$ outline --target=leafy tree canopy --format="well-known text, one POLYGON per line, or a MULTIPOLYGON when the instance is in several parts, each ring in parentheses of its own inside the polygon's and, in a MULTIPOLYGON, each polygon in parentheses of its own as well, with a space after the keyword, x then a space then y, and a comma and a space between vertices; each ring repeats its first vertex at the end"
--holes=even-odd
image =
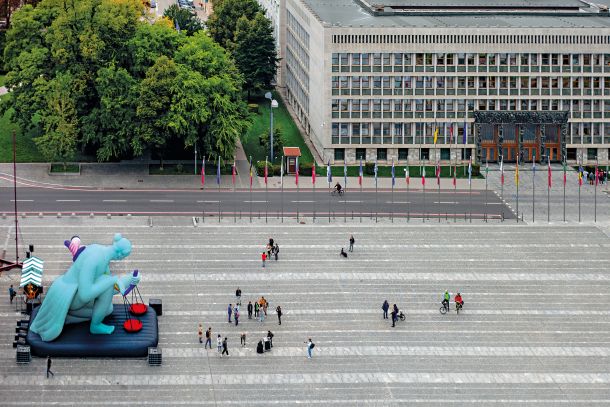
POLYGON ((163 15, 171 20, 173 24, 173 26, 179 28, 182 32, 182 30, 186 31, 187 35, 192 35, 203 28, 203 24, 202 23, 197 16, 193 14, 188 10, 184 8, 180 8, 177 4, 173 4, 165 10, 163 15))
POLYGON ((260 12, 264 12, 261 6, 254 0, 216 0, 214 3, 214 12, 207 21, 207 26, 213 39, 224 48, 227 49, 230 42, 233 41, 238 20, 243 16, 249 20, 254 19, 255 15, 260 12))
POLYGON ((248 126, 245 102, 241 99, 243 78, 226 52, 202 31, 186 29, 179 33, 167 17, 151 23, 145 18, 141 0, 42 0, 37 7, 24 6, 13 15, 11 27, 6 33, 5 64, 8 71, 7 86, 12 90, 0 106, 2 112, 14 107, 13 119, 33 136, 42 153, 50 160, 65 161, 71 159, 78 148, 95 151, 100 162, 139 154, 149 149, 163 150, 169 143, 180 143, 186 147, 198 144, 209 154, 232 160, 237 136, 248 126))

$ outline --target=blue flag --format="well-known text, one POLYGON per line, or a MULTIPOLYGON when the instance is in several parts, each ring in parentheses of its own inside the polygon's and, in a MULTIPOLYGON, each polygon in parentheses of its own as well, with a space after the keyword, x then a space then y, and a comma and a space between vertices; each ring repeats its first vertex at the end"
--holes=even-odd
POLYGON ((472 158, 469 159, 468 170, 468 181, 469 185, 471 184, 472 168, 472 158))
POLYGON ((532 165, 533 176, 535 176, 536 168, 536 154, 534 150, 533 154, 532 165))
POLYGON ((392 177, 392 186, 395 186, 395 171, 394 160, 392 159, 391 175, 392 177))
POLYGON ((216 179, 217 185, 220 185, 221 181, 220 174, 221 174, 220 165, 220 156, 218 159, 217 171, 217 175, 216 179))
POLYGON ((345 157, 344 159, 344 186, 346 189, 347 185, 347 167, 345 157))
POLYGON ((327 166, 327 182, 330 184, 332 181, 332 177, 330 161, 329 159, 327 166))
POLYGON ((467 142, 467 122, 464 122, 463 139, 463 144, 466 144, 467 142))
POLYGON ((378 168, 377 161, 375 161, 374 172, 375 181, 377 184, 378 168))

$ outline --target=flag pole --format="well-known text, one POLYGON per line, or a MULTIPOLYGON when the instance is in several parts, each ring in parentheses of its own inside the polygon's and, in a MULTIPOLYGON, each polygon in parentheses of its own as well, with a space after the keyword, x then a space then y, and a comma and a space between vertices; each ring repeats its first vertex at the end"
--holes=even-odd
POLYGON ((393 214, 394 202, 394 187, 395 179, 394 160, 392 157, 392 176, 391 187, 392 185, 391 194, 391 199, 392 203, 391 208, 391 221, 393 224, 394 218, 393 214))
POLYGON ((312 222, 315 223, 316 210, 315 201, 315 181, 316 173, 315 175, 316 168, 315 163, 315 159, 314 157, 314 162, 312 166, 312 199, 313 213, 312 222))
POLYGON ((578 171, 579 171, 579 176, 578 174, 579 180, 578 199, 578 214, 579 224, 581 221, 581 195, 582 175, 582 170, 581 172, 582 166, 582 156, 580 156, 579 159, 580 163, 578 171))
POLYGON ((566 177, 567 177, 566 172, 566 157, 567 156, 563 155, 563 173, 564 177, 563 184, 563 218, 564 224, 566 221, 566 180, 567 182, 566 177))
POLYGON ((363 186, 362 188, 363 180, 362 160, 362 158, 360 159, 359 174, 360 194, 360 223, 362 223, 363 201, 363 186))
POLYGON ((595 181, 594 200, 594 222, 598 221, 597 220, 597 195, 598 175, 598 160, 596 157, 595 174, 595 181))
POLYGON ((344 196, 344 223, 346 223, 347 213, 347 204, 345 192, 347 189, 347 169, 346 160, 344 156, 344 196))
POLYGON ((426 212, 426 198, 425 191, 426 193, 425 182, 425 163, 423 163, 422 168, 423 168, 422 177, 423 200, 423 207, 422 218, 422 222, 425 222, 426 212))
POLYGON ((457 193, 457 156, 456 154, 455 164, 453 174, 454 195, 455 214, 454 219, 454 223, 458 222, 457 221, 458 210, 457 193))
POLYGON ((297 189, 296 209, 296 218, 297 224, 299 221, 299 189, 300 189, 298 181, 299 174, 299 169, 298 156, 296 159, 296 179, 295 177, 297 189))
POLYGON ((485 212, 484 219, 485 217, 485 222, 488 222, 488 216, 487 218, 488 210, 488 160, 486 157, 486 165, 485 172, 486 170, 485 179, 485 212))
POLYGON ((407 210, 407 220, 409 223, 410 217, 410 206, 409 197, 410 181, 409 164, 408 155, 407 157, 407 161, 405 171, 405 175, 407 186, 406 192, 407 210))
POLYGON ((220 224, 221 220, 221 209, 220 200, 221 202, 220 195, 220 171, 221 159, 219 155, 218 158, 217 177, 218 197, 218 221, 220 224))
POLYGON ((439 208, 438 213, 438 223, 440 223, 441 219, 441 210, 440 212, 441 205, 440 190, 441 192, 440 181, 440 170, 441 172, 440 164, 440 160, 438 156, 437 157, 437 174, 438 194, 438 203, 439 201, 438 208, 439 208))
POLYGON ((376 217, 375 219, 377 224, 378 216, 378 172, 377 159, 375 162, 375 170, 374 168, 375 176, 375 193, 376 203, 375 207, 376 213, 376 217))
POLYGON ((501 205, 502 223, 504 220, 504 202, 503 195, 504 185, 503 158, 503 154, 499 157, 501 157, 501 166, 500 170, 501 174, 501 201, 502 201, 501 205))
POLYGON ((534 224, 535 220, 535 179, 536 171, 535 167, 536 163, 536 157, 535 150, 533 151, 532 166, 533 173, 532 178, 532 187, 533 185, 532 192, 532 199, 533 197, 532 206, 532 221, 534 224))
POLYGON ((249 213, 250 223, 252 223, 252 184, 253 180, 252 167, 252 156, 250 156, 250 209, 249 213))
POLYGON ((519 164, 519 157, 517 154, 517 161, 515 177, 516 187, 516 213, 517 211, 516 221, 518 224, 519 220, 519 174, 518 170, 519 164))
POLYGON ((471 180, 472 174, 472 164, 471 166, 472 161, 472 157, 471 156, 469 163, 468 176, 469 174, 469 201, 470 211, 469 222, 472 223, 472 178, 471 180))
POLYGON ((547 222, 550 223, 550 190, 552 181, 551 164, 550 158, 551 157, 547 156, 548 173, 547 192, 547 222))
POLYGON ((282 156, 281 169, 281 175, 280 173, 281 181, 281 223, 283 223, 284 208, 283 195, 283 180, 284 164, 285 158, 286 157, 282 156))
POLYGON ((234 162, 232 170, 232 180, 233 186, 234 212, 234 223, 236 223, 236 222, 237 200, 235 199, 236 191, 235 177, 236 171, 236 163, 234 158, 234 162))
POLYGON ((268 220, 268 174, 268 170, 267 163, 268 165, 267 157, 265 157, 265 168, 264 172, 265 180, 265 221, 267 224, 268 220))

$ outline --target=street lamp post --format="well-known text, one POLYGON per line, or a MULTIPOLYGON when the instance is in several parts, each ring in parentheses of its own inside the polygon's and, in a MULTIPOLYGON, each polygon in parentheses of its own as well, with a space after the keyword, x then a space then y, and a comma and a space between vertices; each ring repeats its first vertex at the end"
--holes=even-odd
POLYGON ((268 92, 265 94, 265 98, 270 100, 270 135, 269 139, 270 147, 270 161, 272 164, 274 160, 273 147, 274 143, 273 136, 273 109, 278 107, 278 103, 277 100, 273 99, 272 92, 268 92))

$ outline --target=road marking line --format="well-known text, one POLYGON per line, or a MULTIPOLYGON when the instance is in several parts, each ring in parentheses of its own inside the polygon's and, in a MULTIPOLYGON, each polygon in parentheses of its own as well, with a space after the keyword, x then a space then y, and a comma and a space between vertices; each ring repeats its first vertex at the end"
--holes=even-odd
POLYGON ((358 200, 356 201, 352 200, 348 200, 343 202, 350 203, 360 203, 362 202, 358 200))
POLYGON ((255 200, 249 201, 251 200, 246 200, 242 202, 247 203, 266 203, 269 201, 263 200, 255 200))
POLYGON ((149 200, 149 202, 154 203, 171 203, 175 201, 173 200, 149 200))
POLYGON ((300 201, 290 201, 293 203, 313 203, 317 201, 303 200, 302 200, 300 201))
MULTIPOLYGON (((394 201, 396 202, 389 201, 384 202, 387 204, 409 204, 412 202, 406 201, 394 201)), ((349 200, 348 202, 350 202, 349 200)))
POLYGON ((126 202, 126 200, 104 200, 101 202, 126 202))
POLYGON ((490 205, 500 205, 503 203, 499 202, 491 202, 486 204, 490 205))
POLYGON ((432 203, 437 204, 457 204, 460 202, 454 202, 450 201, 444 202, 441 201, 441 202, 436 201, 432 203))
POLYGON ((80 202, 80 200, 67 200, 69 199, 63 200, 58 200, 60 199, 56 200, 56 202, 80 202))
POLYGON ((219 203, 219 201, 217 200, 199 200, 195 202, 199 203, 219 203))
MULTIPOLYGON (((28 200, 22 199, 18 199, 17 202, 34 202, 34 200, 28 200)), ((15 200, 10 200, 10 202, 15 202, 15 200)))

